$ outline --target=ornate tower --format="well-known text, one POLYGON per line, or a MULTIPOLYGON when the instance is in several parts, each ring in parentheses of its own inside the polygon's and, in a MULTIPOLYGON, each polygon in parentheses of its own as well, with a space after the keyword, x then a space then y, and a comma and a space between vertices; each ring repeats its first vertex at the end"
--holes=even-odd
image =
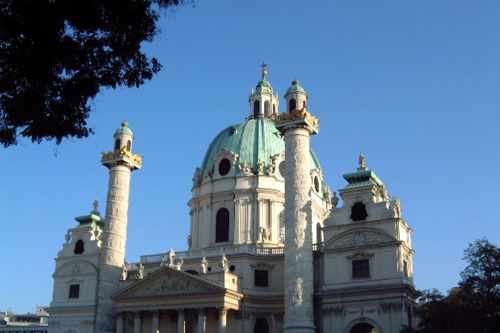
POLYGON ((283 332, 296 333, 315 332, 313 305, 313 295, 314 291, 313 280, 312 221, 312 210, 311 193, 312 189, 310 169, 310 135, 318 133, 318 119, 311 116, 306 107, 307 95, 297 80, 294 80, 285 97, 288 103, 287 112, 281 114, 276 117, 276 126, 284 136, 285 146, 285 262, 284 272, 285 277, 284 286, 285 290, 284 301, 285 310, 283 332), (298 99, 301 103, 297 103, 298 99))
POLYGON ((104 242, 99 262, 99 277, 97 291, 97 304, 95 332, 102 333, 114 332, 115 320, 114 304, 110 296, 117 290, 118 282, 121 277, 122 268, 124 264, 127 233, 128 212, 131 171, 142 168, 142 156, 133 154, 132 151, 133 133, 125 121, 114 135, 115 142, 113 151, 103 153, 101 163, 109 169, 109 177, 104 230, 104 242))

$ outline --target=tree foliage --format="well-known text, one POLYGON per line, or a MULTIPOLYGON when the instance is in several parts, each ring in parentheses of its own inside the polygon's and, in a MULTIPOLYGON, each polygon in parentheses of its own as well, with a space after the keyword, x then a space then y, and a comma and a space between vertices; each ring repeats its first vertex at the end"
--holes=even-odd
POLYGON ((461 280, 458 286, 450 290, 449 294, 445 296, 434 290, 424 292, 419 301, 418 315, 420 320, 419 327, 414 330, 407 328, 401 332, 438 333, 496 333, 500 332, 500 248, 492 244, 487 239, 480 239, 469 245, 465 252, 464 259, 469 263, 461 274, 461 280))
POLYGON ((160 63, 153 57, 149 57, 141 51, 141 44, 152 41, 158 30, 156 25, 161 10, 181 4, 182 0, 0 0, 0 143, 5 147, 16 144, 19 135, 30 139, 34 142, 55 139, 58 144, 66 137, 86 138, 93 131, 86 125, 91 108, 90 102, 103 88, 115 88, 119 86, 138 87, 160 70, 160 63))

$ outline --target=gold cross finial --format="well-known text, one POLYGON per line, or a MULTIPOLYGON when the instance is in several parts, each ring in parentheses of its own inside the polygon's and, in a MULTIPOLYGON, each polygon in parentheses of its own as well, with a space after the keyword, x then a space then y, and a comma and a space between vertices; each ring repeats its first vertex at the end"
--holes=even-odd
POLYGON ((266 68, 268 65, 264 62, 263 61, 261 65, 262 69, 261 74, 263 79, 265 79, 266 78, 268 73, 266 69, 266 68))

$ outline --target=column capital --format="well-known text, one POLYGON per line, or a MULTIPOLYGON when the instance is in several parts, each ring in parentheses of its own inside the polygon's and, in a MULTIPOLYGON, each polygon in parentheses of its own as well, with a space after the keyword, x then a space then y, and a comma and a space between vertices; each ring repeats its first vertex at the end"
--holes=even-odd
POLYGON ((221 307, 219 307, 217 308, 219 313, 222 314, 227 314, 227 313, 229 310, 229 308, 225 306, 221 307))
POLYGON ((319 119, 311 115, 305 108, 304 108, 300 110, 294 110, 290 112, 286 112, 279 114, 275 116, 276 127, 279 131, 283 133, 290 129, 297 128, 303 128, 307 130, 312 134, 317 134, 319 131, 319 119))

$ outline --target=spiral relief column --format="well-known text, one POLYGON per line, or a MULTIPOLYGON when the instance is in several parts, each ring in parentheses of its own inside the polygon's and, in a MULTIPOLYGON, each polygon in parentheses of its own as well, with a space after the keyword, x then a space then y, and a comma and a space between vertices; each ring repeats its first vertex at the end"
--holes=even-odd
POLYGON ((299 333, 315 332, 313 299, 314 289, 312 238, 312 221, 310 160, 310 135, 318 133, 318 120, 310 115, 306 108, 307 95, 296 79, 285 96, 289 104, 288 111, 276 117, 276 126, 284 136, 285 146, 285 246, 284 317, 283 332, 290 333, 299 333), (297 110, 297 104, 303 107, 297 110))
POLYGON ((103 153, 102 164, 109 168, 109 179, 104 230, 104 241, 99 263, 99 275, 97 291, 97 302, 95 332, 100 333, 108 333, 115 332, 116 314, 114 303, 111 298, 112 294, 116 292, 119 285, 118 282, 121 278, 122 268, 124 264, 127 233, 128 213, 131 171, 142 168, 142 156, 132 154, 133 134, 125 121, 114 135, 115 142, 114 151, 103 153))

